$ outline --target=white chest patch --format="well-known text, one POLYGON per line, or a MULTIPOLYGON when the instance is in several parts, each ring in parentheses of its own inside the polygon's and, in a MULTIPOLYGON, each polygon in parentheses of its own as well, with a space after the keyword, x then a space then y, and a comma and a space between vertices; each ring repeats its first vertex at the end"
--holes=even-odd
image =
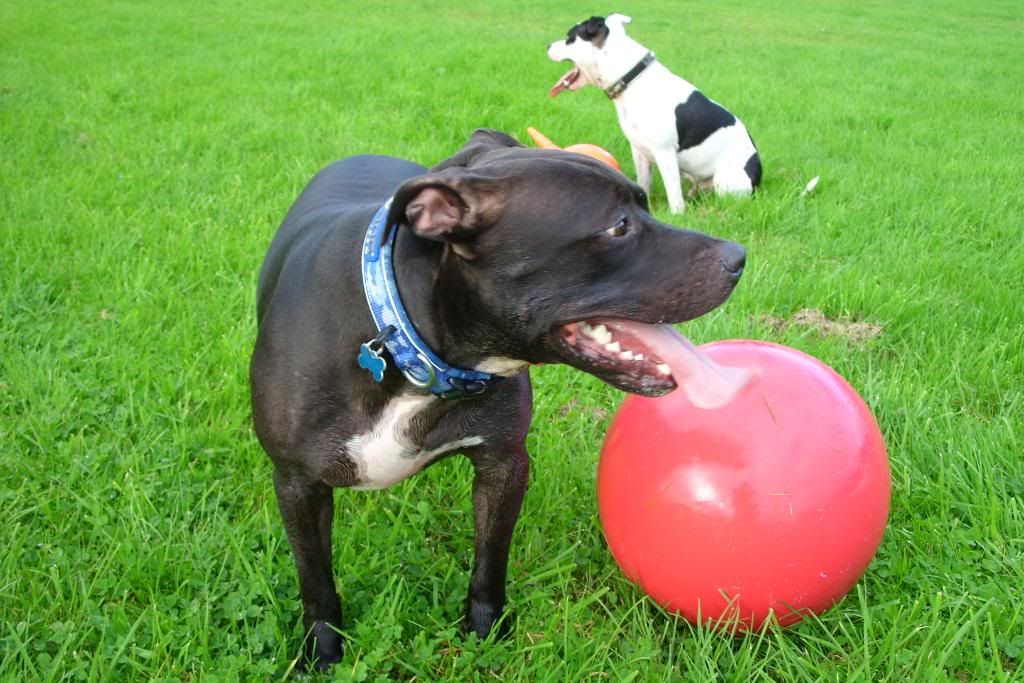
POLYGON ((501 376, 509 377, 519 373, 529 366, 529 362, 509 358, 493 356, 486 358, 475 366, 475 370, 501 376))
POLYGON ((437 456, 461 448, 479 445, 485 442, 482 437, 469 437, 429 450, 423 450, 409 439, 409 428, 412 418, 434 401, 443 400, 431 395, 402 395, 391 400, 384 410, 371 431, 350 438, 345 444, 346 454, 357 462, 360 474, 359 483, 350 487, 359 490, 374 490, 386 488, 400 482, 416 473, 437 456))

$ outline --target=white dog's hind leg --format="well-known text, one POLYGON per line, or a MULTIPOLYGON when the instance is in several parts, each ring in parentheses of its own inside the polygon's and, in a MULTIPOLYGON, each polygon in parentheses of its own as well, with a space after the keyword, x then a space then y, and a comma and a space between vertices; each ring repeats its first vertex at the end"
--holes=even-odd
POLYGON ((685 209, 685 202, 683 198, 680 180, 680 171, 675 150, 669 149, 664 151, 655 153, 655 159, 665 187, 670 209, 674 213, 683 213, 685 209))
POLYGON ((754 192, 750 178, 742 168, 734 168, 721 171, 714 176, 711 180, 711 186, 716 194, 750 195, 754 192))
POLYGON ((682 177, 686 179, 690 183, 690 187, 686 194, 688 199, 695 197, 699 189, 706 189, 704 182, 698 182, 697 179, 688 173, 683 172, 682 177))

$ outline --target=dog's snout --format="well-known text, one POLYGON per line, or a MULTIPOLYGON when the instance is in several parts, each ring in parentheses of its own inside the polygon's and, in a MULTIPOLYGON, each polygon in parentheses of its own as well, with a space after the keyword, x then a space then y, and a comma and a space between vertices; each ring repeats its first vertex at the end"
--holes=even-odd
POLYGON ((733 275, 737 276, 741 275, 745 266, 746 256, 746 251, 741 245, 730 242, 723 246, 720 258, 720 262, 724 270, 733 275))

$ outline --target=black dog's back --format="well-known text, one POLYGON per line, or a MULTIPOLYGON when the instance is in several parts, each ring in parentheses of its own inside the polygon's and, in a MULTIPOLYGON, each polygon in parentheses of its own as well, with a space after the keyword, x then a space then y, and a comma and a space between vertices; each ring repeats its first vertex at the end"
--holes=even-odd
POLYGON ((332 207, 372 204, 378 207, 388 198, 399 184, 408 178, 423 174, 427 169, 409 161, 388 156, 370 155, 360 155, 338 161, 324 168, 316 175, 294 203, 281 228, 285 227, 296 217, 332 207))
POLYGON ((326 235, 340 224, 365 226, 373 213, 404 180, 423 174, 426 168, 403 159, 376 155, 360 155, 335 162, 319 172, 292 205, 269 248, 260 273, 257 297, 258 303, 258 319, 262 319, 267 300, 273 290, 286 258, 309 257, 317 251, 326 235), (342 221, 354 213, 366 213, 365 221, 342 221), (296 240, 304 240, 308 244, 298 245, 296 240))

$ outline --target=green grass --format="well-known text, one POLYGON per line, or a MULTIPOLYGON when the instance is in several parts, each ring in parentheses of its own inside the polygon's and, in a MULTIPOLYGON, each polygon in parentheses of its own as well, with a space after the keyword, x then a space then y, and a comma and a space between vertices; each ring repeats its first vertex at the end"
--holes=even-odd
MULTIPOLYGON (((250 429, 246 369, 254 332, 254 282, 264 250, 290 202, 319 166, 355 152, 388 153, 431 164, 453 152, 476 126, 501 128, 523 139, 530 124, 562 144, 588 140, 630 159, 611 106, 596 89, 549 100, 545 92, 564 69, 546 60, 544 47, 594 8, 555 8, 549 3, 169 3, 12 1, 0 8, 0 680, 263 680, 286 673, 301 640, 295 571, 273 500, 269 465, 250 429)), ((1022 246, 1024 11, 1018 1, 934 2, 741 3, 733 1, 629 3, 616 8, 634 17, 631 32, 664 62, 742 116, 762 150, 767 180, 753 202, 701 197, 682 219, 669 216, 659 179, 651 199, 659 217, 740 241, 750 250, 750 270, 728 305, 686 327, 695 340, 748 336, 789 344, 821 358, 849 379, 874 410, 889 445, 894 487, 889 529, 873 566, 840 607, 788 631, 733 641, 666 616, 619 574, 601 537, 595 503, 596 452, 621 393, 565 367, 537 371, 532 483, 514 543, 509 585, 516 635, 503 643, 479 644, 456 630, 471 557, 470 467, 456 458, 383 493, 338 492, 335 569, 345 603, 349 648, 336 680, 627 680, 822 681, 1024 680, 1024 435, 1024 250, 1022 246), (803 309, 882 326, 881 335, 862 344, 799 325, 777 325, 803 309), (799 194, 814 175, 823 178, 814 195, 799 194)))

